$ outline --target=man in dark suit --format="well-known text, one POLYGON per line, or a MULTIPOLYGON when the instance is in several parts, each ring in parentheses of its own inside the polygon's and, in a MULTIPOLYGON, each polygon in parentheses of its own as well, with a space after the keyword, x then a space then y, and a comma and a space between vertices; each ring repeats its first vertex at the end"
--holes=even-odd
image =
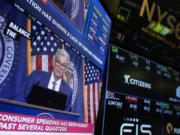
MULTIPOLYGON (((56 53, 53 65, 53 72, 37 71, 33 71, 29 77, 28 78, 25 86, 25 90, 26 90, 23 96, 23 97, 25 101, 26 102, 29 95, 31 91, 32 86, 38 83, 39 86, 48 88, 54 90, 58 92, 61 92, 67 95, 67 99, 65 109, 67 111, 69 111, 71 106, 72 96, 72 91, 70 87, 62 78, 63 74, 66 72, 68 64, 69 64, 70 58, 68 53, 63 49, 58 49, 56 53)), ((23 100, 22 98, 21 101, 23 100)))

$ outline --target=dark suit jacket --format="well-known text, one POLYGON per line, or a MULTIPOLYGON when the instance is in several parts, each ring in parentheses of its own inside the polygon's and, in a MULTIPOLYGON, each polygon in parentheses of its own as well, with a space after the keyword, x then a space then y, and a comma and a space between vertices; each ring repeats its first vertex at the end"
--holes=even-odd
MULTIPOLYGON (((33 71, 29 77, 28 78, 24 89, 25 91, 23 95, 18 98, 18 101, 27 102, 27 99, 31 91, 32 86, 37 83, 38 83, 38 85, 43 87, 48 88, 48 84, 51 76, 51 72, 37 71, 33 71)), ((67 100, 65 110, 68 111, 70 110, 72 98, 72 91, 68 84, 62 79, 60 87, 59 92, 61 92, 67 95, 67 100)))

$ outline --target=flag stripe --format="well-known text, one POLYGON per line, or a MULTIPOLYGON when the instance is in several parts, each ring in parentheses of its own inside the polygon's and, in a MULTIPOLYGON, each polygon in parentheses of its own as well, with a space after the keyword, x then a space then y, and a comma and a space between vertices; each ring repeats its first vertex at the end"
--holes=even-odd
POLYGON ((99 89, 98 88, 98 83, 95 83, 96 87, 95 92, 95 97, 96 105, 95 103, 96 107, 96 116, 97 118, 98 107, 99 103, 98 94, 99 89))
POLYGON ((42 70, 48 72, 48 56, 46 55, 42 55, 42 70))
MULTIPOLYGON (((99 79, 98 80, 98 102, 100 99, 100 84, 99 79)), ((99 75, 99 71, 98 73, 98 78, 99 78, 100 78, 99 75)))
POLYGON ((42 56, 38 55, 37 57, 36 55, 36 69, 38 70, 42 70, 42 56))
POLYGON ((54 56, 50 55, 48 57, 48 61, 49 65, 48 63, 49 67, 48 65, 48 70, 50 73, 53 69, 53 57, 54 56))
POLYGON ((32 62, 32 71, 35 70, 36 70, 36 56, 32 56, 32 60, 31 58, 32 62))
POLYGON ((94 118, 93 116, 94 122, 95 124, 96 116, 96 100, 95 99, 96 87, 94 82, 92 86, 93 86, 93 110, 94 118))
POLYGON ((87 99, 88 111, 87 110, 88 114, 88 122, 91 123, 90 112, 90 85, 88 85, 87 88, 87 99))
POLYGON ((93 85, 90 85, 90 110, 91 120, 92 124, 94 121, 94 109, 93 106, 94 108, 93 103, 93 85))

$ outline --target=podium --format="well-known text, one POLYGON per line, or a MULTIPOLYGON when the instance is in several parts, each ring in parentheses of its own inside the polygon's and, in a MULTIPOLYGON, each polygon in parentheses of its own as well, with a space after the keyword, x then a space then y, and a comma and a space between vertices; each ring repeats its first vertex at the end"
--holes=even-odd
POLYGON ((41 117, 52 118, 64 120, 77 121, 80 115, 76 113, 68 112, 60 110, 44 107, 30 104, 14 101, 0 98, 0 112, 16 113, 18 114, 29 115, 41 117))
POLYGON ((94 125, 90 123, 86 123, 80 122, 77 121, 79 116, 79 114, 63 111, 44 107, 13 101, 4 99, 0 99, 0 135, 31 135, 77 135, 81 134, 82 135, 93 135, 94 130, 93 129, 94 125))

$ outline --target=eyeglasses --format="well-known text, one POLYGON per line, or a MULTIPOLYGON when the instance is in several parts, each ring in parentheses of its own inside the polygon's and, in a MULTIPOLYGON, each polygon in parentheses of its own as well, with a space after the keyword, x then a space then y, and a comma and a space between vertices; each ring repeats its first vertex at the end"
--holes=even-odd
POLYGON ((66 69, 67 65, 58 61, 59 60, 55 59, 55 65, 60 68, 65 69, 66 69))

